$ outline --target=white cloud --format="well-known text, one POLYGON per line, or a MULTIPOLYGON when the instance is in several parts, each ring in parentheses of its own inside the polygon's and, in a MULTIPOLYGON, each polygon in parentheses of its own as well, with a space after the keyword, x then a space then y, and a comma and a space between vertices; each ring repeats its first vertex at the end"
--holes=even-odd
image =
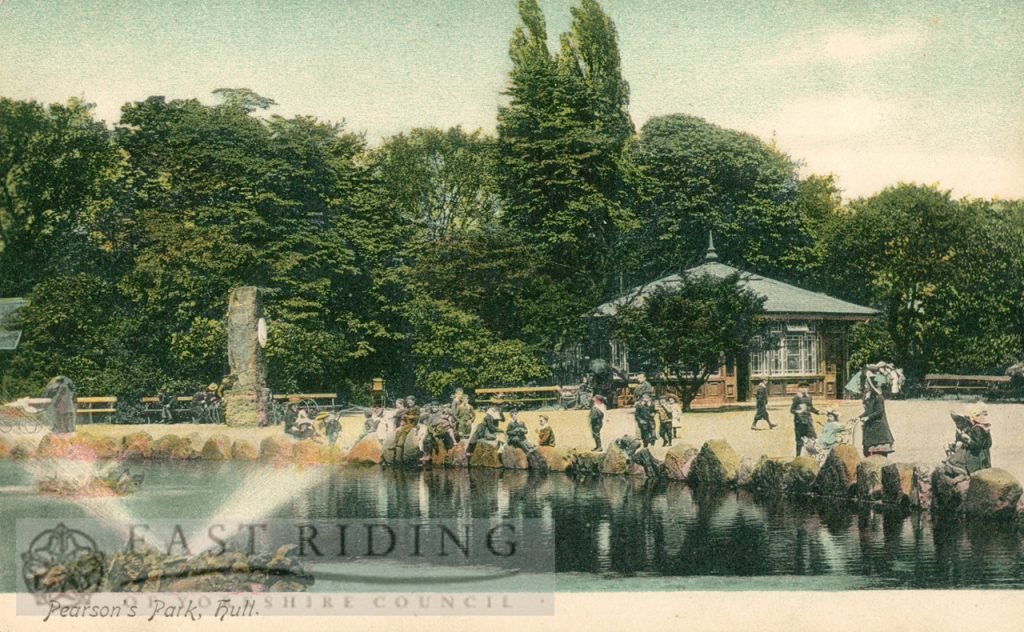
POLYGON ((754 64, 760 67, 782 69, 794 66, 832 62, 848 66, 854 66, 881 60, 896 54, 911 50, 922 44, 922 31, 908 28, 902 28, 883 33, 871 34, 853 30, 835 31, 821 35, 809 41, 789 42, 785 49, 774 55, 768 55, 754 64))

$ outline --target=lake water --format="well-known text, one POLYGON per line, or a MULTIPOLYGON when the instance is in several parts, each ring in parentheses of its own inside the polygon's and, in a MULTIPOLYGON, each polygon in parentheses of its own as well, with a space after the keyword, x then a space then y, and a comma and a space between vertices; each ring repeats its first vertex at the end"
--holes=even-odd
POLYGON ((927 514, 861 510, 855 505, 832 507, 792 500, 760 501, 743 492, 700 493, 674 481, 657 487, 620 476, 576 481, 562 474, 533 475, 523 472, 480 470, 401 471, 371 468, 318 469, 301 472, 254 463, 133 463, 132 472, 146 475, 141 491, 127 498, 82 504, 35 494, 26 462, 4 461, 0 463, 0 540, 7 552, 0 562, 0 591, 15 590, 14 535, 16 518, 73 519, 106 514, 111 519, 209 519, 220 515, 316 519, 353 518, 492 518, 498 516, 537 520, 555 541, 556 588, 560 591, 701 590, 846 590, 872 588, 1024 588, 1024 541, 1012 526, 966 522, 933 522, 927 514))

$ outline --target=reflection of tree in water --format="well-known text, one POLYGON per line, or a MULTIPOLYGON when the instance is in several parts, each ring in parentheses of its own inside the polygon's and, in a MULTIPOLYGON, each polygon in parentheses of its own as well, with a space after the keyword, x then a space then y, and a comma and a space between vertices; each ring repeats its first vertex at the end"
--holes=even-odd
MULTIPOLYGON (((399 469, 347 468, 303 493, 296 501, 318 517, 417 518, 425 511, 437 518, 491 518, 502 514, 515 521, 540 518, 553 533, 556 569, 560 572, 681 575, 827 575, 864 577, 871 586, 936 587, 1024 584, 1024 557, 1012 525, 930 518, 927 513, 882 509, 860 512, 855 503, 791 498, 755 498, 743 492, 696 490, 674 483, 659 488, 629 477, 600 477, 576 481, 559 472, 546 475, 485 469, 404 471, 399 469)), ((298 509, 293 502, 276 516, 285 518, 298 509)))
POLYGON ((1012 522, 967 519, 964 526, 969 549, 960 553, 967 556, 967 573, 970 585, 981 585, 999 580, 1001 578, 1015 578, 1018 585, 1024 578, 1024 551, 1021 547, 1020 538, 1012 522))
POLYGON ((893 559, 891 546, 887 546, 883 526, 884 521, 881 515, 872 511, 867 505, 859 508, 857 513, 858 539, 860 554, 858 558, 858 575, 891 577, 893 559))
POLYGON ((602 521, 608 518, 610 512, 604 501, 596 491, 599 480, 590 478, 575 482, 561 474, 566 485, 554 487, 554 493, 549 499, 552 506, 552 514, 556 529, 554 534, 556 572, 601 572, 601 562, 599 553, 598 530, 602 521))
POLYGON ((718 490, 702 490, 698 488, 694 493, 697 506, 696 519, 684 527, 685 536, 678 552, 668 551, 660 572, 675 575, 737 575, 744 576, 768 574, 772 571, 768 553, 768 533, 763 522, 746 511, 732 493, 718 490))
POLYGON ((625 492, 611 503, 610 539, 608 555, 611 570, 624 575, 632 575, 649 569, 651 563, 665 558, 663 549, 659 550, 658 542, 664 543, 664 516, 655 512, 654 499, 658 488, 651 482, 620 479, 625 485, 625 492))
POLYGON ((959 519, 936 513, 933 517, 932 529, 935 549, 936 578, 941 579, 943 584, 950 585, 963 585, 964 573, 962 566, 961 552, 964 547, 963 526, 959 519))

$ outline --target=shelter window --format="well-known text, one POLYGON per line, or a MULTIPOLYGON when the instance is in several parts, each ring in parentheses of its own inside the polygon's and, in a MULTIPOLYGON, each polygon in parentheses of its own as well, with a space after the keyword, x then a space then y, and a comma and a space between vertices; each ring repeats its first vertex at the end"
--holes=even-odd
POLYGON ((774 325, 770 328, 770 336, 778 341, 778 348, 758 349, 765 341, 759 336, 754 339, 754 349, 751 353, 751 374, 758 376, 785 375, 809 375, 818 373, 818 343, 816 329, 813 323, 791 323, 774 325))

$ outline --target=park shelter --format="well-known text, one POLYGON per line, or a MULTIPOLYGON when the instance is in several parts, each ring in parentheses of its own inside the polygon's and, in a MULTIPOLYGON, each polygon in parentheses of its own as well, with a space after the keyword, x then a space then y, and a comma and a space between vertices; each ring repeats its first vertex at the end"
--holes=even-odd
MULTIPOLYGON (((605 320, 623 306, 640 304, 655 291, 679 286, 685 278, 707 275, 716 278, 738 275, 738 285, 765 298, 764 308, 772 337, 780 342, 777 347, 751 351, 747 358, 723 358, 722 365, 703 387, 694 401, 694 405, 716 405, 747 400, 758 381, 768 381, 770 396, 781 396, 793 393, 800 382, 808 383, 812 394, 826 398, 843 398, 843 386, 849 377, 848 356, 848 333, 850 324, 867 321, 879 313, 875 310, 721 263, 711 236, 702 264, 634 288, 614 299, 597 307, 592 314, 593 320, 605 320)), ((642 358, 631 357, 628 349, 618 341, 607 336, 589 343, 590 353, 607 361, 623 373, 631 376, 648 369, 642 358)), ((752 349, 762 348, 761 340, 753 340, 752 349)), ((596 327, 594 331, 607 331, 607 327, 596 327)))

